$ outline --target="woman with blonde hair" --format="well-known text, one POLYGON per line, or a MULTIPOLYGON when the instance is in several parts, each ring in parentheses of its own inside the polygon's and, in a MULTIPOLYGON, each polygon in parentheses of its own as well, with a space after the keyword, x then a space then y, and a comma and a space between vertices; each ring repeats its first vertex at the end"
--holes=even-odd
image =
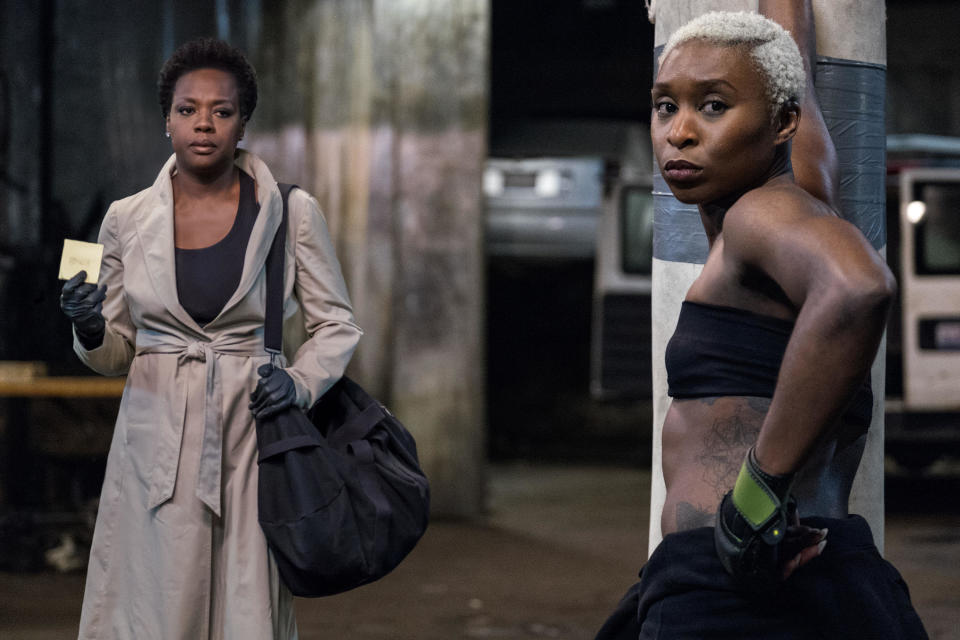
POLYGON ((856 227, 836 215, 836 160, 812 93, 812 21, 808 3, 760 3, 772 6, 808 52, 806 65, 795 40, 779 23, 755 13, 708 12, 677 30, 665 45, 652 91, 651 137, 660 172, 678 201, 697 205, 710 250, 702 271, 688 291, 665 356, 671 402, 663 426, 662 457, 666 496, 660 524, 665 537, 641 572, 641 579, 597 637, 684 638, 926 638, 899 573, 879 556, 865 520, 847 513, 851 485, 863 450, 872 410, 869 374, 897 285, 883 260, 856 227))

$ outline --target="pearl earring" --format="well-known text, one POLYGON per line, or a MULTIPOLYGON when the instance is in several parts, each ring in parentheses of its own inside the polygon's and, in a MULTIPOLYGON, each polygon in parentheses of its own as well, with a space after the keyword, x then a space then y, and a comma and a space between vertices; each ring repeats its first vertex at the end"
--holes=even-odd
POLYGON ((165 134, 166 137, 169 138, 171 137, 171 135, 169 131, 168 130, 165 134))

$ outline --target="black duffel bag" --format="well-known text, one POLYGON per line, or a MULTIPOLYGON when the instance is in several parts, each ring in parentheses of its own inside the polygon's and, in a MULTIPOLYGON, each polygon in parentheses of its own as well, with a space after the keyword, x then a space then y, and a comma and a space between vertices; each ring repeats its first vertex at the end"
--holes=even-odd
POLYGON ((257 423, 259 455, 259 521, 275 558, 282 579, 294 595, 314 597, 336 594, 373 581, 389 573, 414 547, 427 528, 429 508, 429 485, 418 464, 415 441, 398 420, 354 382, 344 376, 306 414, 294 407, 257 423))
MULTIPOLYGON (((258 491, 259 522, 276 561, 281 578, 294 595, 309 597, 332 595, 372 582, 392 571, 413 548, 426 530, 429 516, 429 487, 418 461, 415 440, 402 424, 384 407, 348 377, 341 378, 306 413, 294 406, 257 423, 259 476, 258 491)), ((281 185, 284 207, 283 220, 267 261, 267 302, 265 342, 269 351, 279 353, 281 343, 282 265, 287 213, 288 185, 281 185)))

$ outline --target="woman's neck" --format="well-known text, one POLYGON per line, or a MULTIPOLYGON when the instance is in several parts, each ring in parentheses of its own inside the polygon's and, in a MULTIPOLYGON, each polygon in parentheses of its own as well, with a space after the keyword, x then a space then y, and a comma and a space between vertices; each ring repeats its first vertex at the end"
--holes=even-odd
POLYGON ((183 196, 193 199, 204 199, 231 192, 236 184, 239 177, 239 169, 232 163, 229 168, 213 176, 195 174, 177 170, 172 177, 174 189, 176 196, 183 196))
POLYGON ((716 237, 722 232, 723 221, 727 211, 747 192, 775 182, 780 182, 784 180, 793 181, 793 173, 790 161, 790 147, 789 142, 778 146, 768 169, 758 177, 754 183, 746 188, 714 201, 698 204, 699 213, 709 242, 711 246, 716 237))

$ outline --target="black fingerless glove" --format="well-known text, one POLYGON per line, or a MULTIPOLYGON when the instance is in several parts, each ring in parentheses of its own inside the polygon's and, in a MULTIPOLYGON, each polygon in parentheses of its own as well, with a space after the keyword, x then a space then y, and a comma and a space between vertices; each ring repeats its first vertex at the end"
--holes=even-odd
POLYGON ((717 553, 725 569, 749 591, 763 591, 777 585, 780 575, 780 549, 788 524, 788 515, 795 506, 790 492, 794 475, 770 475, 761 470, 756 460, 754 448, 750 447, 733 489, 724 496, 718 512, 715 527, 715 544, 717 553))
POLYGON ((107 288, 106 284, 99 287, 93 284, 85 283, 86 271, 80 271, 63 285, 60 301, 61 310, 71 321, 79 339, 85 348, 90 349, 97 348, 102 344, 105 331, 105 321, 101 311, 107 288))
POLYGON ((294 381, 286 371, 271 364, 264 364, 259 367, 257 371, 260 378, 255 389, 251 394, 249 408, 257 419, 267 418, 295 404, 296 398, 296 390, 294 381))

